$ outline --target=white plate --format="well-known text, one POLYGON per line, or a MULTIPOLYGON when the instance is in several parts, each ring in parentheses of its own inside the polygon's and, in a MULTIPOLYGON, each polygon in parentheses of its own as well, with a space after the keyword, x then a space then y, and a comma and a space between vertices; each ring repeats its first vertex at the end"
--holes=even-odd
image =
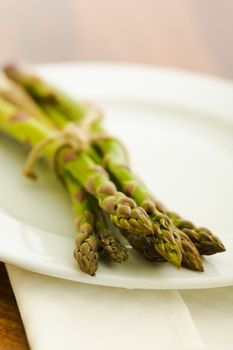
POLYGON ((59 85, 75 96, 94 100, 99 102, 106 112, 106 126, 111 133, 121 138, 128 147, 134 169, 141 175, 153 192, 171 208, 200 225, 209 227, 220 236, 227 248, 227 252, 204 259, 205 273, 198 273, 183 269, 177 270, 167 264, 155 265, 144 260, 132 252, 128 262, 121 265, 106 265, 101 263, 95 277, 90 277, 80 271, 72 257, 74 232, 72 224, 72 211, 67 197, 64 191, 51 175, 40 169, 41 175, 37 184, 33 183, 22 177, 20 171, 25 159, 24 151, 8 139, 0 137, 0 206, 1 210, 0 259, 32 271, 67 279, 93 284, 130 288, 169 289, 220 287, 233 284, 233 231, 232 227, 233 169, 233 89, 232 83, 218 79, 165 69, 136 66, 108 64, 57 64, 36 66, 39 73, 49 80, 59 85))

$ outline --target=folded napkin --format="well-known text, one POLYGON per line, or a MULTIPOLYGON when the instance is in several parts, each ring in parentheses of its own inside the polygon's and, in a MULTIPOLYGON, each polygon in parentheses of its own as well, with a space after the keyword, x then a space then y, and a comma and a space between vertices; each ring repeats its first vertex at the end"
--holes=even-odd
POLYGON ((222 349, 227 350, 233 350, 233 287, 226 287, 224 288, 215 288, 209 289, 180 291, 181 296, 188 307, 197 328, 202 338, 207 350, 218 350, 222 349))
POLYGON ((26 331, 27 336, 32 350, 52 350, 77 349, 88 350, 93 349, 110 350, 123 349, 132 350, 145 349, 168 350, 204 350, 201 339, 196 329, 189 312, 179 293, 175 291, 141 290, 131 290, 90 285, 53 278, 25 271, 11 265, 7 265, 7 269, 26 331))

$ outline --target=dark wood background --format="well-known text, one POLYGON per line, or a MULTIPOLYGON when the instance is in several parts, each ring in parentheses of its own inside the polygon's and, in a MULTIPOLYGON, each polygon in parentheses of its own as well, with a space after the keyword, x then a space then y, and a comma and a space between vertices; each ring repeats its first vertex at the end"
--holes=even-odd
MULTIPOLYGON (((39 0, 0 0, 0 64, 11 62, 49 62, 91 60, 100 61, 122 61, 155 64, 183 68, 217 75, 233 79, 233 48, 232 44, 233 22, 233 0, 121 0, 39 0)), ((28 347, 23 327, 11 287, 3 264, 0 263, 0 350, 26 350, 28 347)))

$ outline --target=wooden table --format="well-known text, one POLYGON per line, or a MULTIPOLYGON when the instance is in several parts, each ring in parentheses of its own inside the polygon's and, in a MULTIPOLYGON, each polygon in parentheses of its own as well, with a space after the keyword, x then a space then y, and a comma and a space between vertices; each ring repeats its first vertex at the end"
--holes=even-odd
MULTIPOLYGON (((207 0, 203 1, 191 0, 120 0, 116 1, 106 0, 93 1, 89 0, 51 0, 46 2, 26 0, 10 0, 0 2, 0 43, 1 47, 0 64, 14 61, 33 62, 40 62, 72 60, 90 60, 138 62, 171 66, 194 70, 207 73, 212 73, 233 79, 233 48, 231 44, 231 38, 233 30, 233 2, 229 0, 207 0)), ((0 350, 26 350, 28 347, 23 327, 12 290, 3 263, 0 264, 0 350)))

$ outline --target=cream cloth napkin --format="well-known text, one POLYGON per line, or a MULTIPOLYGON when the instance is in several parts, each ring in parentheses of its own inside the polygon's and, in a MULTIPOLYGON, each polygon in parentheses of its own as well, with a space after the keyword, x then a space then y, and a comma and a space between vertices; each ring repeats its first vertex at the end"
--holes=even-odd
POLYGON ((182 291, 180 292, 182 297, 189 309, 193 319, 207 349, 210 350, 233 350, 233 287, 227 287, 223 288, 182 291))
POLYGON ((123 349, 132 350, 146 349, 167 350, 203 350, 204 347, 187 308, 178 291, 132 290, 95 286, 78 283, 49 277, 25 271, 11 265, 7 265, 7 269, 23 321, 29 342, 32 350, 62 350, 77 349, 88 350, 92 349, 109 350, 123 349))

